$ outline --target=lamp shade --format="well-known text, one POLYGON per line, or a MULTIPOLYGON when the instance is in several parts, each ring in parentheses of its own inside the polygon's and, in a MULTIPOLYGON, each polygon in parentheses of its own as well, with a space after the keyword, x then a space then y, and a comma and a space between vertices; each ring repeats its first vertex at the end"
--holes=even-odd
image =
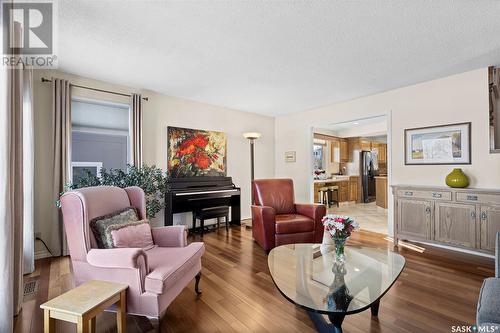
POLYGON ((247 139, 257 139, 261 137, 261 133, 257 132, 245 132, 247 133, 243 133, 243 137, 247 139))

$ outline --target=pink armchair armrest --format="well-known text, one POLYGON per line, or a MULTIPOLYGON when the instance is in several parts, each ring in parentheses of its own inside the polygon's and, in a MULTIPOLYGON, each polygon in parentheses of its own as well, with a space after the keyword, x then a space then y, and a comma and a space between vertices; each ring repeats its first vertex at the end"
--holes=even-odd
POLYGON ((326 214, 326 206, 322 204, 295 204, 296 213, 310 218, 314 220, 314 242, 319 244, 322 240, 323 235, 324 227, 321 220, 326 214))
POLYGON ((151 229, 154 243, 161 247, 183 247, 187 246, 187 230, 185 226, 179 226, 169 226, 153 228, 151 229))
POLYGON ((87 254, 87 262, 93 266, 105 268, 126 268, 139 269, 144 272, 148 272, 147 259, 146 253, 140 248, 114 248, 112 249, 91 249, 87 254))

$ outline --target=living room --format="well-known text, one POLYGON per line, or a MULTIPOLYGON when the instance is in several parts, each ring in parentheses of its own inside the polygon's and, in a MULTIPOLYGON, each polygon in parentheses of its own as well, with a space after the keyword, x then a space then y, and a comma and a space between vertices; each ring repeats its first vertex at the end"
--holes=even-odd
MULTIPOLYGON (((206 332, 211 331, 306 332, 456 332, 467 331, 500 332, 497 234, 500 230, 500 113, 500 81, 499 4, 491 1, 472 3, 446 1, 438 4, 419 1, 399 5, 394 2, 360 3, 325 2, 135 1, 46 1, 37 2, 3 1, 4 60, 2 67, 2 146, 0 160, 2 194, 0 198, 2 259, 0 332, 206 332), (335 124, 352 124, 369 119, 383 119, 385 135, 382 141, 374 135, 369 149, 359 148, 354 153, 379 151, 384 143, 386 205, 382 229, 369 229, 365 215, 356 213, 354 203, 330 205, 335 185, 319 200, 314 181, 314 132, 331 131, 332 140, 364 135, 340 135, 335 124), (29 11, 46 19, 32 32, 29 11), (39 41, 52 47, 49 53, 28 48, 39 41), (30 54, 55 63, 30 63, 30 54), (51 21, 50 44, 42 27, 51 21)), ((327 177, 357 176, 337 168, 327 177)))

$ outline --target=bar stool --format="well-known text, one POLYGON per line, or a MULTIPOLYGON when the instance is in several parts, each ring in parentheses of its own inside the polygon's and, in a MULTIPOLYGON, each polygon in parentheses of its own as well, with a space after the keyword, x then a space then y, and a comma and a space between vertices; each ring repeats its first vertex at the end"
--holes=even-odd
POLYGON ((328 204, 328 195, 329 187, 327 186, 323 186, 318 189, 319 195, 319 203, 324 204, 328 204))
POLYGON ((328 192, 330 196, 329 201, 329 208, 331 203, 332 204, 335 203, 338 208, 339 206, 339 186, 335 185, 333 186, 328 186, 328 192), (335 200, 333 200, 333 193, 335 193, 335 200))
POLYGON ((220 218, 225 217, 225 223, 226 231, 229 231, 229 206, 220 206, 218 207, 214 207, 206 208, 193 212, 193 230, 197 229, 196 228, 196 220, 199 219, 200 221, 201 235, 203 238, 204 232, 204 221, 207 219, 217 218, 217 229, 221 228, 220 227, 220 218))

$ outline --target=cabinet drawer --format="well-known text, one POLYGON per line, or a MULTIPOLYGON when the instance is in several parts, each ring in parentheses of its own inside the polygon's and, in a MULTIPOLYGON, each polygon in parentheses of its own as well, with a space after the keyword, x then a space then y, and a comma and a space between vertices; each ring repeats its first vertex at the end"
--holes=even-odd
POLYGON ((475 202, 481 203, 496 204, 500 204, 500 196, 492 194, 481 193, 467 192, 457 192, 456 196, 456 200, 460 202, 477 203, 475 202))
POLYGON ((406 190, 398 190, 396 194, 400 197, 411 198, 427 199, 440 200, 451 201, 452 197, 452 193, 447 191, 437 191, 417 190, 410 189, 406 190))

